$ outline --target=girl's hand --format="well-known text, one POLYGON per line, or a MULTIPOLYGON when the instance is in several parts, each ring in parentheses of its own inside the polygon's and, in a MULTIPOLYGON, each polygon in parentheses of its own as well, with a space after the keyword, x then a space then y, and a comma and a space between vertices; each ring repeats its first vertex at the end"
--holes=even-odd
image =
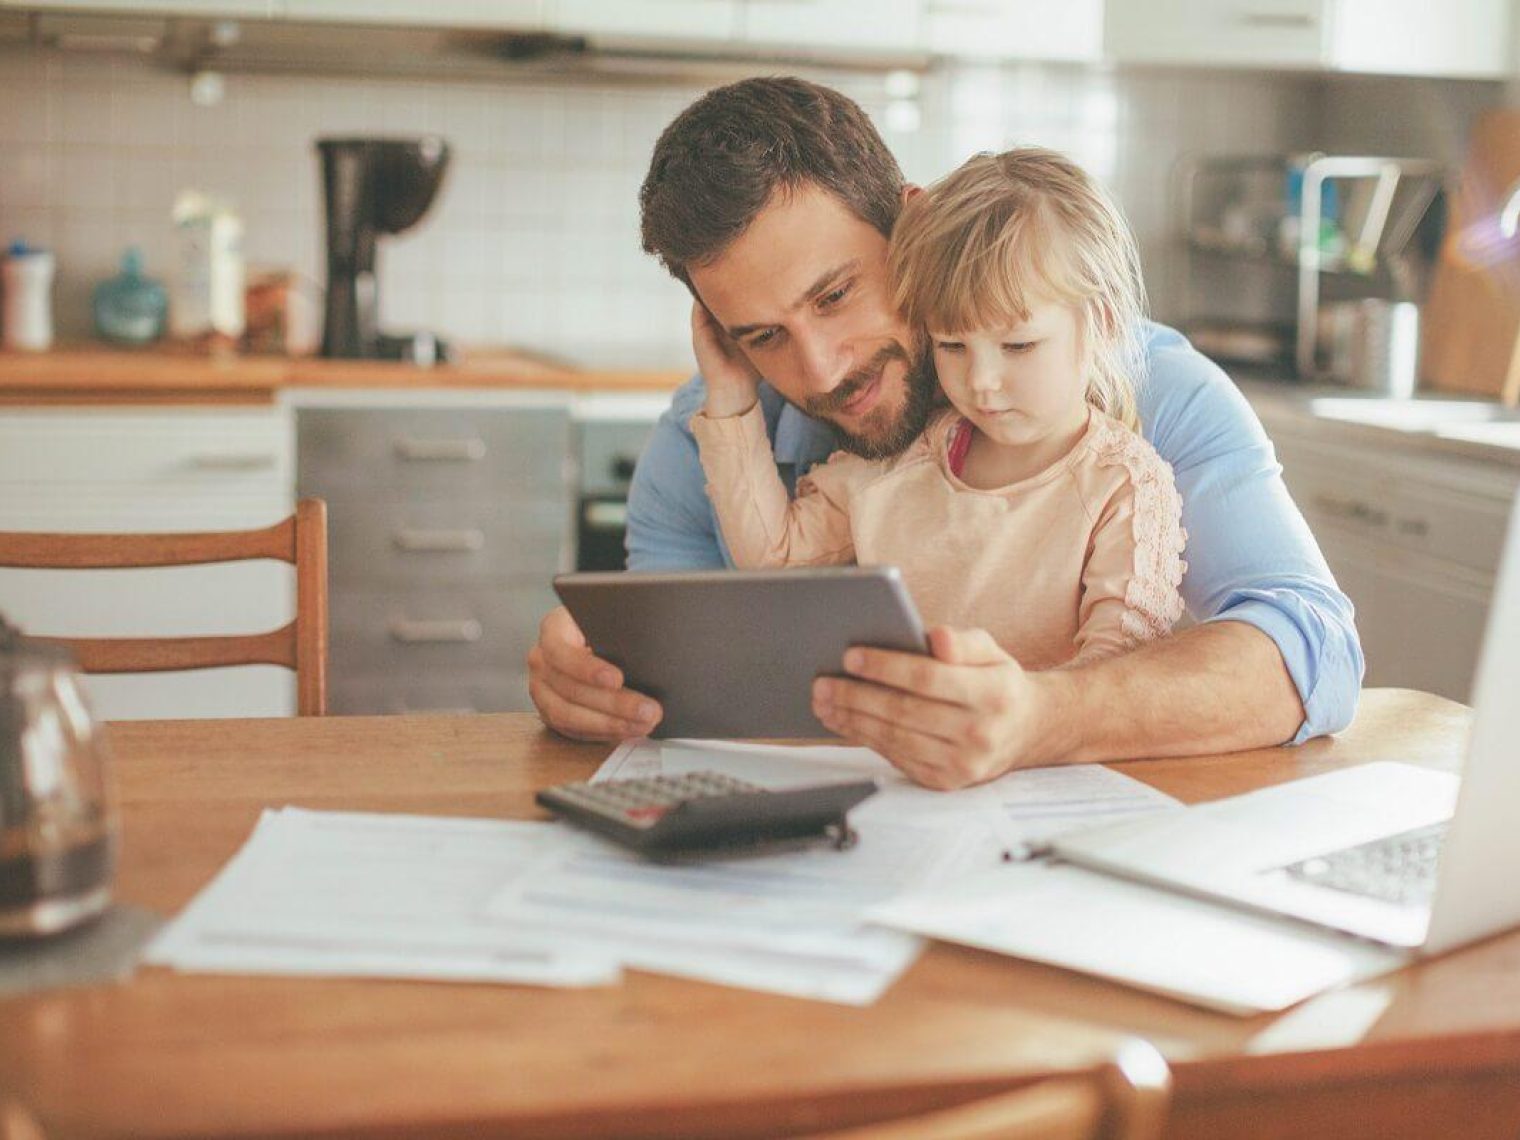
POLYGON ((692 341, 697 364, 706 385, 707 397, 704 410, 709 417, 722 418, 742 414, 754 405, 758 397, 757 385, 760 377, 738 346, 719 325, 700 301, 694 301, 692 312, 692 341))

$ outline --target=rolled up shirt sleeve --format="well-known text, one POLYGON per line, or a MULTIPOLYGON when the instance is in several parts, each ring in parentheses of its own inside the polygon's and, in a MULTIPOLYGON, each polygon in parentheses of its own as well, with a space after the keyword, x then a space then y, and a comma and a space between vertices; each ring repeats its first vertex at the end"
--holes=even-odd
POLYGON ((1170 330, 1156 326, 1151 335, 1149 380, 1141 389, 1141 413, 1146 436, 1172 466, 1183 502, 1183 523, 1189 537, 1183 596, 1190 614, 1198 621, 1241 621, 1259 628, 1277 644, 1306 713, 1292 743, 1343 729, 1354 717, 1365 665, 1350 600, 1341 592, 1304 518, 1286 489, 1273 446, 1248 403, 1224 373, 1170 330))

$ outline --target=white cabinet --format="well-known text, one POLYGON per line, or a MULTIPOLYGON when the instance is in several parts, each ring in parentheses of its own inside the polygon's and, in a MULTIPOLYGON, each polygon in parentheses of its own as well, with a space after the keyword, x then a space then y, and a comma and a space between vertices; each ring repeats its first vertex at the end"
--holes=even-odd
POLYGON ((1109 0, 1106 10, 1105 44, 1107 52, 1118 62, 1197 64, 1207 66, 1283 67, 1397 74, 1498 77, 1509 69, 1509 0, 1451 0, 1438 4, 1423 0, 1148 0, 1109 0))
POLYGON ((922 0, 921 45, 935 55, 970 58, 1089 61, 1100 59, 1103 48, 1104 0, 922 0))
POLYGON ((160 15, 196 17, 272 18, 282 16, 286 3, 300 0, 0 0, 0 8, 13 8, 45 12, 106 12, 148 16, 160 15))
MULTIPOLYGON (((0 411, 0 530, 78 532, 191 531, 253 528, 277 522, 293 511, 294 453, 290 414, 283 409, 199 410, 15 409, 0 411)), ((294 572, 284 563, 252 562, 215 566, 113 571, 57 571, 0 569, 0 610, 28 632, 66 636, 179 636, 266 631, 284 624, 294 612, 294 572)), ((99 714, 109 719, 178 716, 290 715, 295 709, 293 674, 275 666, 253 666, 180 673, 90 677, 86 684, 99 714)))
POLYGON ((807 51, 821 49, 860 51, 912 51, 919 47, 920 0, 876 0, 867 7, 854 0, 744 0, 741 12, 741 42, 751 45, 807 51))
POLYGON ((456 27, 519 30, 539 30, 543 27, 545 0, 454 0, 429 0, 425 3, 405 0, 268 0, 279 10, 276 14, 288 19, 404 26, 456 27))
POLYGON ((1520 482, 1520 469, 1463 457, 1431 453, 1417 440, 1389 430, 1371 438, 1364 429, 1352 436, 1344 425, 1312 419, 1306 412, 1276 409, 1256 404, 1275 444, 1288 487, 1314 533, 1341 588, 1352 601, 1367 663, 1366 685, 1416 688, 1468 701, 1513 495, 1520 482))
POLYGON ((545 18, 548 31, 592 36, 703 41, 733 41, 739 37, 741 24, 741 0, 620 0, 610 3, 605 0, 545 0, 545 18))

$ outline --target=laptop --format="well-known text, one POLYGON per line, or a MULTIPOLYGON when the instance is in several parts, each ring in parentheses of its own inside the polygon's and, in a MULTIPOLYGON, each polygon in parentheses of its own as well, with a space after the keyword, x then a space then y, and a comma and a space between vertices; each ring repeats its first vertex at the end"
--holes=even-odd
POLYGON ((1051 843, 1051 855, 1079 866, 1344 932, 1414 955, 1434 955, 1520 924, 1520 893, 1508 877, 1520 861, 1520 681, 1520 503, 1513 508, 1474 686, 1474 719, 1461 776, 1393 761, 1372 763, 1190 808, 1059 837, 1051 843))

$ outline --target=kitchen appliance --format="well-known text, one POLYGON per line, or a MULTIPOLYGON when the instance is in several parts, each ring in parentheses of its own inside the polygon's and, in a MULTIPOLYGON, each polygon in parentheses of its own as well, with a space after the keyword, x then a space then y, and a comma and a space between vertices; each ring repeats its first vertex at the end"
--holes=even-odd
POLYGON ((660 414, 669 406, 666 398, 602 396, 584 399, 576 409, 575 436, 577 482, 575 567, 580 571, 624 570, 626 566, 625 544, 627 515, 627 498, 636 464, 660 414))
POLYGON ((31 937, 67 930, 102 912, 110 901, 116 829, 109 789, 105 743, 85 704, 71 656, 59 647, 26 639, 0 620, 0 938, 31 937))
POLYGON ((445 141, 435 135, 413 139, 335 138, 318 140, 325 195, 328 276, 322 355, 327 357, 403 359, 428 365, 445 356, 443 346, 431 332, 389 337, 378 331, 377 239, 381 235, 405 232, 423 217, 436 195, 449 162, 450 150, 445 141))

